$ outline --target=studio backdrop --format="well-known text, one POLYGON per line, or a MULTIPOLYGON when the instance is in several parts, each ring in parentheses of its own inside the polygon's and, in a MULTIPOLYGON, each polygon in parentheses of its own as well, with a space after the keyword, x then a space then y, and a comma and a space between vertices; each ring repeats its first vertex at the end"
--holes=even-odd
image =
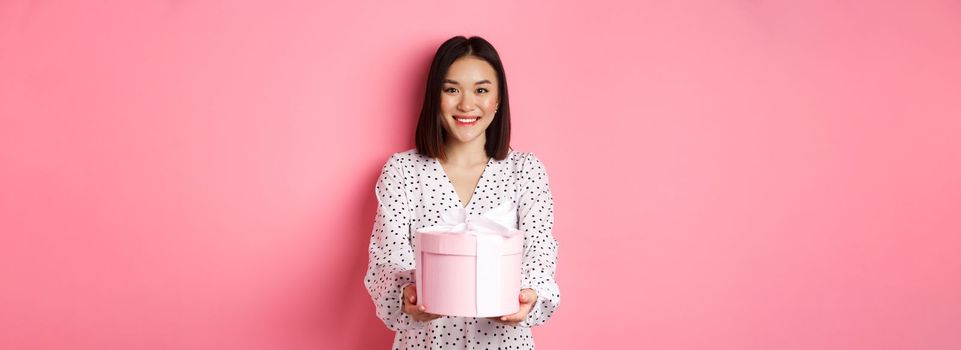
POLYGON ((514 149, 535 154, 545 163, 554 197, 561 305, 550 321, 533 329, 539 349, 960 349, 961 343, 961 5, 956 1, 339 1, 1 1, 0 19, 0 349, 387 349, 393 335, 377 318, 362 280, 376 207, 373 184, 390 154, 410 149, 431 57, 439 44, 455 35, 480 35, 494 44, 504 61, 511 100, 514 149))

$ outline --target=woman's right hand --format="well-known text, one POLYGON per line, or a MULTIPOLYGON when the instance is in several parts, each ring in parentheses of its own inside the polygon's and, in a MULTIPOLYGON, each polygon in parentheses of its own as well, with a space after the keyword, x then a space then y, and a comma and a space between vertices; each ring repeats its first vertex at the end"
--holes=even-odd
POLYGON ((417 305, 417 296, 416 287, 413 283, 405 287, 403 291, 403 311, 412 317, 415 321, 430 321, 442 317, 442 316, 425 312, 426 309, 424 305, 417 305))

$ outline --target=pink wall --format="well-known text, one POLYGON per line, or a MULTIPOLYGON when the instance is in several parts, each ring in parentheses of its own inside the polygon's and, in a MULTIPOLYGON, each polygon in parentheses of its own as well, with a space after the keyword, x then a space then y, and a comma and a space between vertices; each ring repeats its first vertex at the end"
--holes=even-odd
POLYGON ((387 348, 392 335, 376 318, 362 281, 375 206, 373 183, 388 154, 413 147, 411 136, 429 60, 438 44, 452 35, 482 35, 497 45, 507 65, 515 121, 514 148, 535 152, 547 164, 555 194, 562 306, 552 320, 534 332, 542 348, 745 349, 961 349, 961 4, 957 1, 756 1, 534 3, 530 1, 329 4, 321 1, 93 1, 89 2, 3 0, 0 9, 0 349, 312 349, 387 348))

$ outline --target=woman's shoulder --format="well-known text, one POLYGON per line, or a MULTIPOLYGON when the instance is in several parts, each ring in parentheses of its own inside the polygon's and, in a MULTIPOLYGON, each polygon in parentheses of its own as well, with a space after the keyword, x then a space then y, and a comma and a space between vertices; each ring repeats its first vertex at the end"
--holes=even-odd
POLYGON ((534 168, 543 168, 544 166, 541 160, 534 152, 526 151, 522 151, 511 149, 505 160, 513 165, 513 167, 519 170, 528 170, 534 168))
POLYGON ((407 167, 421 163, 425 163, 431 161, 431 158, 417 152, 416 148, 403 151, 392 153, 385 162, 385 167, 407 167))
POLYGON ((409 160, 424 158, 426 159, 427 157, 422 155, 417 152, 416 148, 412 148, 404 151, 396 152, 391 154, 390 159, 409 160))

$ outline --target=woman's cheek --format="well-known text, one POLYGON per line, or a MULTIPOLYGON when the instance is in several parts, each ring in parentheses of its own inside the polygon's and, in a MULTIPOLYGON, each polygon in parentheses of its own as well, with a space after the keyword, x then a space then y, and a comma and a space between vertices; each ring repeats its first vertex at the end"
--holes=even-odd
POLYGON ((488 98, 490 99, 485 100, 483 106, 484 109, 486 113, 493 114, 495 110, 496 100, 497 99, 492 98, 488 98))
POLYGON ((441 113, 445 113, 450 110, 450 103, 449 99, 445 98, 442 98, 440 108, 441 106, 441 113))

